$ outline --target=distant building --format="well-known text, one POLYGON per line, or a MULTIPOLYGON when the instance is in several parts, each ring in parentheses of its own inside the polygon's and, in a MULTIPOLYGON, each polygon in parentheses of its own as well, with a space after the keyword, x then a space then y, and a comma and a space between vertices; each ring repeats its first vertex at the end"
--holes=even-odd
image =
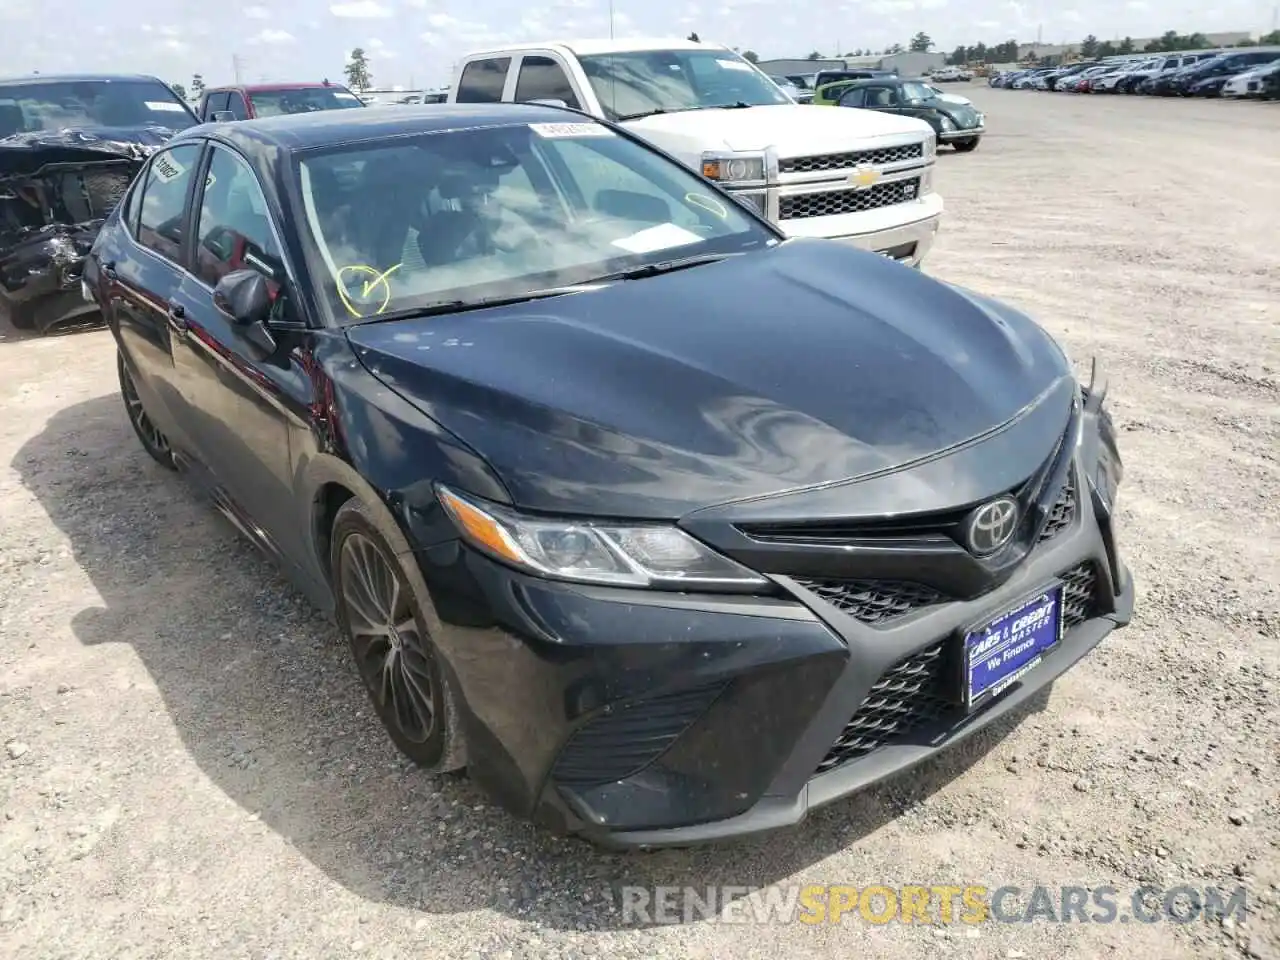
POLYGON ((945 66, 946 54, 937 52, 924 53, 904 52, 902 53, 811 60, 807 59, 776 59, 759 61, 757 66, 767 74, 777 76, 810 75, 823 70, 868 69, 895 72, 902 76, 917 76, 929 70, 945 66))

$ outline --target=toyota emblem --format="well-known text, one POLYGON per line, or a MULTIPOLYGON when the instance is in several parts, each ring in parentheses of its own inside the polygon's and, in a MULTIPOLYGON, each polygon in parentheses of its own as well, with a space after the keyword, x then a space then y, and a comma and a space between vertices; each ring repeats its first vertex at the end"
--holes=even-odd
POLYGON ((973 511, 969 519, 966 533, 969 549, 976 555, 983 556, 995 553, 1009 542, 1016 531, 1018 523, 1018 505, 1011 497, 1002 497, 984 504, 973 511))

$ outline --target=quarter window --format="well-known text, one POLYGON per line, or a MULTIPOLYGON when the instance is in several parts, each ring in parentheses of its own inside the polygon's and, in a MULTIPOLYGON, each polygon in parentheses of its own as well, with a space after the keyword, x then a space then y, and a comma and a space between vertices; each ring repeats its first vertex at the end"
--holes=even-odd
POLYGON ((227 109, 232 113, 235 120, 244 120, 249 118, 244 98, 239 92, 231 92, 229 96, 227 109))
POLYGON ((148 167, 144 184, 138 226, 137 239, 140 244, 173 261, 180 262, 186 200, 192 174, 199 160, 199 146, 195 144, 182 144, 155 154, 148 167))
POLYGON ((268 278, 274 295, 283 272, 281 253, 272 231, 266 201, 256 176, 243 160, 228 150, 215 146, 205 183, 197 229, 196 273, 204 283, 213 286, 228 273, 241 269, 256 270, 268 278))
POLYGON ((228 94, 224 92, 217 92, 209 95, 206 102, 205 108, 202 114, 202 119, 207 120, 212 120, 215 114, 226 110, 227 106, 228 94))
POLYGON ((492 103, 501 102, 506 79, 511 61, 509 57, 473 61, 465 67, 459 82, 456 100, 461 103, 492 103))
POLYGON ((525 56, 522 61, 514 99, 519 102, 526 102, 534 100, 560 100, 570 107, 579 109, 580 105, 569 79, 560 64, 552 58, 541 56, 525 56))

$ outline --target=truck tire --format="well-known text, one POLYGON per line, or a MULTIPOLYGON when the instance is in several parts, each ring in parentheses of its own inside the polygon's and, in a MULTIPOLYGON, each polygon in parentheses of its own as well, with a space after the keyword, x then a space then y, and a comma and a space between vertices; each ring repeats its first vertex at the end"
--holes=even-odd
POLYGON ((3 312, 11 326, 18 330, 30 330, 35 327, 34 308, 32 304, 22 302, 6 301, 0 301, 0 312, 3 312))
POLYGON ((975 137, 962 140, 953 141, 953 146, 957 152, 971 152, 977 148, 980 142, 981 137, 975 137))

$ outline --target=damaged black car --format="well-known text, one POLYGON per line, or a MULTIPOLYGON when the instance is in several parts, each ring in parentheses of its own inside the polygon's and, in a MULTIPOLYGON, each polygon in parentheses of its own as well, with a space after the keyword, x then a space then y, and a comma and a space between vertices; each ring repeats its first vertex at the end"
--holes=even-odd
POLYGON ((102 75, 56 77, 35 75, 27 78, 0 79, 0 310, 14 327, 52 333, 98 321, 98 307, 81 296, 82 264, 100 228, 150 153, 174 134, 200 122, 187 104, 155 77, 102 75))

